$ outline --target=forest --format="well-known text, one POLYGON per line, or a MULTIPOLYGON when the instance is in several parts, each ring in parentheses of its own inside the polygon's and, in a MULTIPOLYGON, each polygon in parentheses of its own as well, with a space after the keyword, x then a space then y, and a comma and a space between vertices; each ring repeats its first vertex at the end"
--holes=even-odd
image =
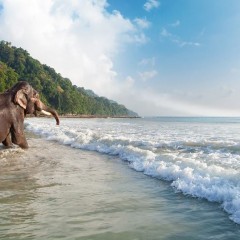
POLYGON ((44 64, 42 64, 37 60, 31 57, 29 53, 26 50, 12 46, 10 42, 2 41, 0 43, 0 92, 3 92, 12 86, 18 81, 27 81, 40 93, 41 99, 44 103, 49 105, 56 109, 61 114, 84 115, 118 117, 138 117, 137 113, 129 110, 124 106, 106 98, 97 96, 93 91, 84 89, 85 88, 73 85, 70 79, 63 77, 52 68, 44 64))

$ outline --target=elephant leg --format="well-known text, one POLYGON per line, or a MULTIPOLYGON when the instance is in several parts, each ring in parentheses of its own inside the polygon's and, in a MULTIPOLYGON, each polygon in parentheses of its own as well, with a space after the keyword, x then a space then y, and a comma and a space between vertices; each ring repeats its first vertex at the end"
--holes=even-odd
POLYGON ((20 147, 24 149, 27 149, 28 148, 28 144, 23 130, 23 126, 21 126, 20 129, 16 127, 12 127, 10 131, 11 131, 11 134, 12 142, 20 147))
POLYGON ((12 147, 12 143, 10 133, 9 133, 4 141, 2 142, 4 146, 8 147, 8 148, 12 147))

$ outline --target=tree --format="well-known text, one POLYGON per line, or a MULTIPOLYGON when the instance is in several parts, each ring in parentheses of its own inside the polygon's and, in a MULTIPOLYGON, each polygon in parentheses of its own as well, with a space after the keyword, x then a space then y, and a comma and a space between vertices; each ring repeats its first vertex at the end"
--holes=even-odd
POLYGON ((18 81, 18 74, 12 69, 8 67, 7 66, 7 65, 1 62, 0 63, 0 92, 2 92, 9 88, 13 85, 18 81))
MULTIPOLYGON (((86 90, 82 87, 73 86, 71 82, 68 78, 64 78, 52 68, 46 65, 41 64, 39 61, 31 57, 28 52, 21 48, 12 47, 9 42, 1 41, 0 44, 0 61, 2 61, 0 68, 0 91, 3 91, 11 86, 19 80, 24 80, 29 82, 41 95, 41 99, 44 103, 53 107, 61 113, 83 114, 117 116, 126 115, 127 117, 130 112, 125 106, 121 105, 102 97, 98 97, 92 90, 86 90)), ((131 114, 135 114, 132 111, 131 114)))

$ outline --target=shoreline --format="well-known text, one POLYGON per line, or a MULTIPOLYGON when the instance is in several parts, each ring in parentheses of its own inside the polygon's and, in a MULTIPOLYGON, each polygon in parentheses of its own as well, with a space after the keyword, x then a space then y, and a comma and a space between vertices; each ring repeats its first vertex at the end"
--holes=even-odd
POLYGON ((116 116, 100 115, 77 115, 79 114, 75 115, 71 115, 68 114, 64 115, 59 115, 60 118, 120 118, 131 119, 142 118, 138 116, 116 116))
MULTIPOLYGON (((59 118, 77 118, 94 119, 92 118, 107 119, 136 119, 143 118, 139 116, 116 116, 100 115, 81 115, 64 114, 66 115, 62 114, 64 115, 59 115, 59 118)), ((37 117, 43 118, 52 118, 52 116, 48 116, 44 115, 40 114, 42 115, 38 115, 37 117)), ((30 118, 35 117, 37 116, 29 115, 28 114, 26 118, 30 118)))

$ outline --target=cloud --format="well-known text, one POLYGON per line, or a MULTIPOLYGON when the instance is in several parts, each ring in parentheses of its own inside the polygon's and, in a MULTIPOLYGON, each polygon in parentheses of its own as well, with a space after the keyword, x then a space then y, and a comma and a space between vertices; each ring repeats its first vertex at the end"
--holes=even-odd
POLYGON ((180 26, 180 21, 178 20, 175 22, 170 24, 171 27, 176 27, 180 26))
POLYGON ((160 31, 160 35, 161 37, 169 39, 170 41, 178 45, 179 47, 192 46, 198 47, 202 45, 199 42, 187 41, 182 40, 179 36, 175 35, 170 32, 165 28, 162 28, 161 33, 160 31))
MULTIPOLYGON (((153 112, 155 116, 239 116, 239 111, 237 106, 229 109, 229 104, 222 108, 222 103, 217 104, 213 101, 211 101, 212 105, 207 102, 206 95, 203 99, 205 98, 206 102, 201 103, 200 101, 193 101, 193 99, 187 99, 183 96, 179 96, 172 93, 168 93, 154 90, 150 88, 140 89, 135 87, 135 88, 128 92, 128 96, 125 96, 125 100, 123 99, 123 103, 126 99, 129 103, 129 106, 136 110, 141 116, 153 116, 153 112), (138 101, 130 101, 130 99, 138 99, 138 101)), ((226 99, 223 100, 226 101, 226 99)))
POLYGON ((160 35, 164 37, 170 37, 173 35, 171 33, 166 30, 166 28, 162 28, 160 35))
POLYGON ((156 0, 147 0, 147 2, 143 5, 145 6, 143 6, 145 10, 149 12, 154 8, 158 8, 160 6, 160 2, 156 0))
POLYGON ((198 42, 184 41, 180 39, 172 39, 172 42, 176 43, 178 46, 182 47, 189 46, 193 46, 198 47, 202 45, 198 42))
POLYGON ((129 83, 125 81, 121 82, 117 80, 117 74, 114 69, 113 62, 114 57, 127 45, 136 43, 141 44, 147 41, 147 39, 143 32, 136 27, 135 23, 124 17, 119 11, 108 12, 107 9, 108 4, 106 0, 83 0, 79 1, 71 0, 16 0, 12 1, 8 0, 2 0, 1 3, 3 7, 0 16, 0 39, 12 42, 12 45, 26 49, 33 57, 38 59, 42 62, 56 69, 62 76, 67 77, 76 85, 92 89, 98 94, 111 98, 116 96, 129 83))
POLYGON ((145 44, 150 41, 149 40, 149 39, 143 32, 141 33, 136 34, 132 36, 128 39, 129 44, 130 43, 137 43, 141 45, 145 44))
POLYGON ((157 77, 158 72, 155 70, 150 71, 140 72, 139 74, 142 80, 145 81, 149 80, 155 77, 156 75, 157 77))
POLYGON ((156 63, 156 61, 155 57, 151 57, 153 58, 147 58, 141 59, 141 60, 138 64, 138 65, 143 66, 147 66, 154 67, 156 63))
POLYGON ((150 24, 150 22, 145 19, 147 18, 136 18, 134 21, 140 28, 145 29, 149 28, 150 24))

